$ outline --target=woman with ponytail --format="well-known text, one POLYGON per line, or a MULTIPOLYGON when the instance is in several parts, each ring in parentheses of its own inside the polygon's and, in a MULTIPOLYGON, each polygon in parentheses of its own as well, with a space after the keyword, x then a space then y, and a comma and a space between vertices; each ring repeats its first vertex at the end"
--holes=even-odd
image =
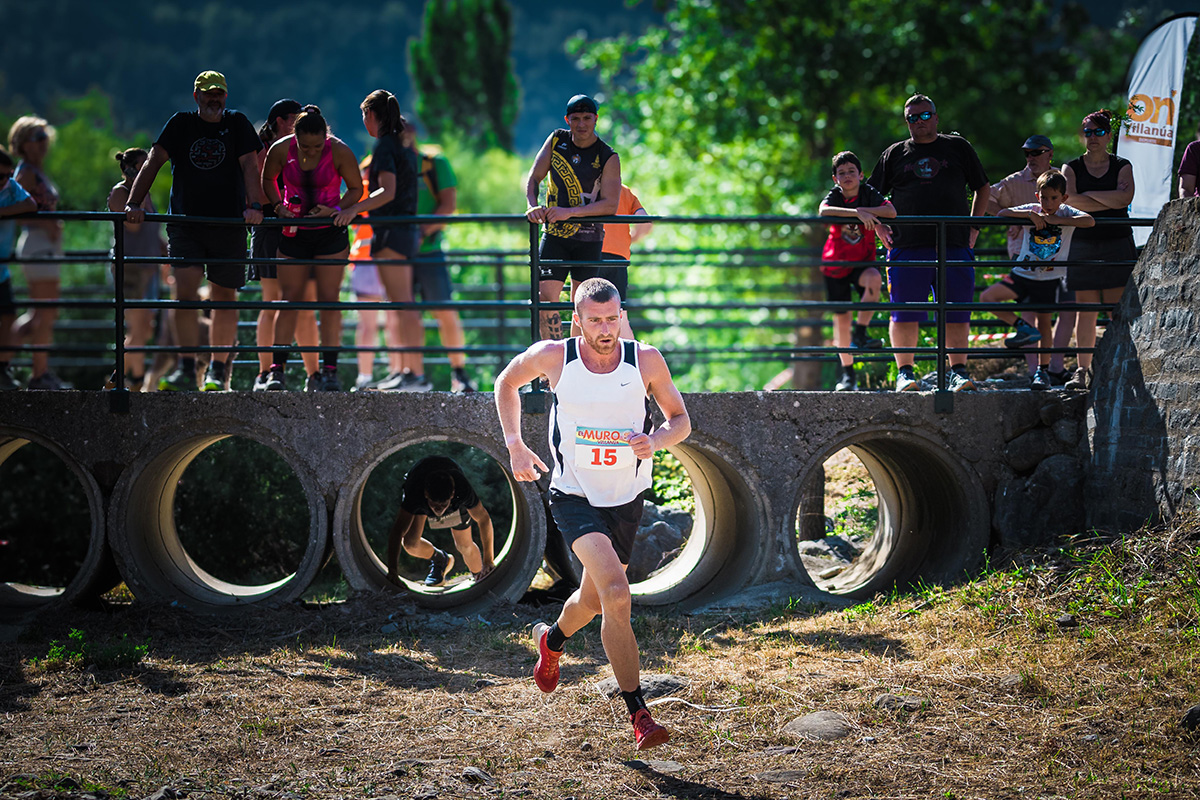
MULTIPOLYGON (((373 219, 384 217, 408 217, 416 215, 419 156, 401 140, 409 125, 401 113, 397 99, 390 92, 380 89, 369 94, 360 105, 364 127, 376 140, 369 169, 368 186, 370 193, 353 206, 345 207, 335 218, 337 225, 347 225, 359 215, 370 211, 373 219)), ((382 224, 373 220, 372 258, 381 261, 406 261, 415 256, 420 240, 419 225, 407 223, 382 224)), ((409 303, 413 301, 413 272, 411 264, 379 264, 379 278, 391 303, 409 303)), ((433 384, 423 375, 415 375, 408 365, 413 362, 410 354, 400 354, 405 368, 397 378, 379 384, 377 388, 383 391, 430 391, 433 384)), ((425 342, 419 311, 409 309, 400 312, 401 347, 419 347, 425 342)))
MULTIPOLYGON (((166 255, 167 244, 161 223, 147 221, 137 224, 124 222, 124 257, 162 257, 166 255)), ((126 263, 124 267, 122 288, 124 300, 159 300, 163 264, 139 263, 126 263)), ((114 155, 124 179, 112 187, 107 202, 109 211, 123 214, 133 182, 148 157, 147 151, 140 148, 131 148, 114 155)), ((125 348, 146 346, 152 336, 155 311, 151 309, 125 309, 126 331, 125 348)), ((145 352, 127 352, 124 357, 124 385, 131 391, 144 391, 146 365, 145 352)), ((149 215, 157 212, 152 199, 148 194, 141 206, 149 215)), ((106 388, 116 388, 120 379, 114 372, 106 388)))
MULTIPOLYGON (((330 220, 362 197, 362 187, 356 157, 346 144, 329 133, 328 125, 317 105, 305 106, 295 123, 294 134, 272 144, 262 170, 263 190, 277 217, 330 220)), ((324 262, 319 264, 278 264, 277 275, 283 300, 288 303, 303 301, 306 283, 313 278, 319 302, 337 303, 349 251, 349 240, 346 225, 322 225, 284 227, 278 250, 280 258, 324 262)), ((336 369, 341 336, 341 312, 337 309, 322 309, 320 319, 323 367, 316 376, 311 374, 308 388, 313 391, 341 391, 336 369)), ((284 390, 284 371, 296 324, 297 311, 286 307, 277 311, 272 362, 265 389, 284 390)))

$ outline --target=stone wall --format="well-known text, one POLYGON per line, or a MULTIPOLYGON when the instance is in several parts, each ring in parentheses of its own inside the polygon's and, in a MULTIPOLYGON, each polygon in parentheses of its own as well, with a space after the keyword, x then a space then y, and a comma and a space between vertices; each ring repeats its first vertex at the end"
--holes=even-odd
POLYGON ((1130 530, 1148 521, 1169 519, 1184 505, 1197 503, 1196 491, 1200 483, 1200 319, 1200 198, 1170 202, 1161 212, 1125 294, 1098 348, 1088 422, 1090 451, 1085 490, 1088 525, 1100 529, 1130 530))

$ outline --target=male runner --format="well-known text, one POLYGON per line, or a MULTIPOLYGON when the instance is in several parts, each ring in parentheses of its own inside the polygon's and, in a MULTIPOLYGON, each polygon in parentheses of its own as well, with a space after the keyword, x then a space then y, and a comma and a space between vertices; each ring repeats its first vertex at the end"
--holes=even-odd
POLYGON ((543 340, 513 359, 496 380, 495 397, 515 479, 532 482, 550 469, 521 440, 519 387, 541 377, 547 378, 556 398, 550 416, 550 444, 554 462, 550 485, 550 508, 557 527, 584 567, 580 587, 570 596, 553 626, 540 623, 533 629, 539 653, 534 680, 542 692, 552 692, 558 684, 558 663, 566 640, 601 613, 603 645, 631 717, 637 749, 644 750, 667 742, 668 731, 653 721, 641 692, 638 645, 631 626, 631 593, 625 572, 642 512, 642 493, 650 487, 653 453, 684 440, 692 430, 688 414, 663 357, 655 348, 617 336, 625 317, 615 285, 604 279, 591 277, 578 287, 572 323, 580 336, 566 340, 543 340), (647 399, 653 396, 666 420, 653 430, 647 399))
POLYGON ((430 570, 424 582, 427 587, 441 586, 454 565, 454 556, 441 550, 422 537, 427 521, 430 529, 450 528, 455 546, 477 583, 494 569, 494 532, 490 516, 460 467, 454 460, 443 456, 429 456, 418 461, 407 473, 402 488, 401 508, 389 533, 387 569, 389 580, 399 583, 397 562, 401 543, 407 553, 417 558, 430 559, 430 570), (472 537, 472 521, 479 527, 481 548, 475 544, 472 537))

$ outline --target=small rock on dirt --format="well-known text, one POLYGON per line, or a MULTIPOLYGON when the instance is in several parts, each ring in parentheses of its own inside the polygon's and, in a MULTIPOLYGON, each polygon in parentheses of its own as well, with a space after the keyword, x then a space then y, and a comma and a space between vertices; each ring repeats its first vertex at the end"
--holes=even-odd
POLYGON ((1185 713, 1181 721, 1181 725, 1186 729, 1190 731, 1194 731, 1200 728, 1200 703, 1188 709, 1185 713))
POLYGON ((921 709, 925 702, 923 698, 912 696, 903 696, 887 693, 876 696, 873 702, 874 707, 884 710, 893 711, 906 711, 913 712, 921 709))
POLYGON ((773 770, 755 774, 753 777, 759 780, 774 783, 798 783, 807 780, 807 773, 797 770, 773 770))
POLYGON ((829 711, 819 711, 795 719, 784 726, 783 731, 794 736, 815 740, 830 741, 846 737, 851 731, 849 721, 840 713, 829 711))
POLYGON ((1078 627, 1078 622, 1074 614, 1064 613, 1056 619, 1057 627, 1065 629, 1078 627))
POLYGON ((493 779, 490 775, 480 768, 472 766, 468 766, 464 770, 461 776, 465 782, 475 784, 482 784, 491 783, 493 779))
MULTIPOLYGON (((644 697, 648 699, 657 697, 670 695, 689 686, 689 681, 681 677, 668 674, 650 674, 641 676, 641 686, 644 697)), ((610 698, 615 697, 621 692, 615 678, 608 678, 597 683, 596 688, 605 696, 610 698)))

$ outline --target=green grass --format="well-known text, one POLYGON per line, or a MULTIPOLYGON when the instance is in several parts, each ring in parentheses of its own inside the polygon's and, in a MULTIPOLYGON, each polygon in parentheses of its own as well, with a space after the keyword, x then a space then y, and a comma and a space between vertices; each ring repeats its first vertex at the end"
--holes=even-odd
POLYGON ((31 665, 49 671, 55 671, 73 668, 79 669, 93 667, 100 669, 128 669, 136 666, 149 654, 149 643, 136 643, 125 634, 98 644, 89 642, 84 631, 72 628, 66 640, 55 640, 51 642, 45 657, 31 659, 31 665))

